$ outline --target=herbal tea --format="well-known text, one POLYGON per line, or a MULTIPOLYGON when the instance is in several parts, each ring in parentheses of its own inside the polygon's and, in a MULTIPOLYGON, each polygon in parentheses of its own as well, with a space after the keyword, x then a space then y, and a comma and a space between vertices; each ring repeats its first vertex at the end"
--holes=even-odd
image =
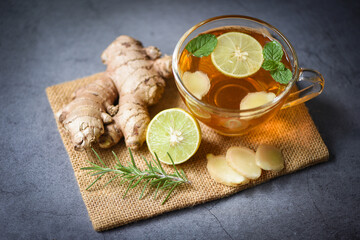
MULTIPOLYGON (((244 110, 256 108, 274 100, 276 96, 282 93, 292 78, 292 68, 288 57, 279 42, 273 39, 268 31, 264 29, 256 29, 245 27, 223 27, 210 30, 199 35, 190 41, 186 46, 179 59, 179 65, 182 82, 189 92, 204 103, 224 109, 237 110, 244 110)), ((244 133, 273 116, 280 108, 284 98, 273 107, 271 111, 252 111, 233 116, 214 114, 200 106, 190 102, 184 99, 190 111, 201 121, 225 135, 238 135, 244 133)))
POLYGON ((172 66, 176 85, 181 97, 188 109, 200 121, 222 135, 237 136, 244 134, 272 118, 281 109, 297 105, 319 95, 323 91, 324 81, 322 75, 315 70, 300 68, 295 51, 288 41, 279 31, 269 24, 255 18, 232 15, 216 17, 206 20, 194 26, 181 37, 174 50, 172 66), (300 81, 304 81, 312 85, 298 91, 295 84, 300 81))
MULTIPOLYGON (((200 37, 205 36, 212 39, 210 40, 206 39, 205 49, 196 50, 200 43, 189 43, 182 53, 179 62, 184 84, 192 94, 204 102, 217 107, 231 109, 245 109, 257 107, 271 101, 285 89, 286 85, 285 79, 292 76, 291 69, 291 65, 285 52, 277 41, 273 41, 270 35, 266 30, 254 29, 242 27, 222 27, 224 28, 213 29, 198 36, 200 37), (206 48, 210 45, 212 40, 217 41, 216 45, 210 54, 206 55, 206 48), (273 54, 276 47, 282 52, 273 54)), ((201 39, 203 43, 205 39, 201 39)))

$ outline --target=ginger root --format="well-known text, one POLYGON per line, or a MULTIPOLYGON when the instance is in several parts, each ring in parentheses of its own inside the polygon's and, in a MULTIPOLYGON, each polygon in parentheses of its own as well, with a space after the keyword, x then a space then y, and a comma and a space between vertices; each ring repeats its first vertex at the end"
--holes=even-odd
POLYGON ((146 136, 146 128, 150 121, 147 107, 157 103, 161 97, 165 86, 165 78, 169 78, 172 74, 171 69, 171 56, 160 57, 161 53, 157 48, 152 46, 144 48, 140 42, 128 36, 122 35, 109 45, 103 53, 101 57, 107 68, 105 77, 96 81, 96 88, 90 84, 83 89, 76 92, 74 100, 67 105, 59 114, 59 120, 70 133, 72 137, 75 149, 80 150, 91 147, 93 143, 98 142, 101 148, 107 148, 117 144, 124 135, 126 145, 132 149, 137 149, 144 143, 146 136), (118 110, 112 105, 119 98, 118 110))
POLYGON ((104 78, 98 79, 92 83, 74 92, 72 96, 73 100, 59 112, 57 114, 59 122, 63 124, 63 126, 71 135, 75 150, 81 150, 88 147, 99 138, 100 135, 104 133, 104 125, 113 121, 110 115, 114 115, 117 111, 117 108, 112 105, 118 97, 118 93, 111 79, 105 76, 104 78))

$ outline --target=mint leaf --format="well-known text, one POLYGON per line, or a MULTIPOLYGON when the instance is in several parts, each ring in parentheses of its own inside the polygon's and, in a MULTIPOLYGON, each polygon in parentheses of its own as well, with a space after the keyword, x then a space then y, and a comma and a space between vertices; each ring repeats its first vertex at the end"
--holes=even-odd
POLYGON ((286 68, 284 64, 280 62, 276 63, 278 64, 277 69, 278 70, 285 70, 286 68))
POLYGON ((193 39, 187 44, 186 49, 187 50, 194 56, 199 57, 207 56, 211 54, 211 53, 215 48, 217 44, 217 39, 215 35, 211 34, 203 34, 193 39))
POLYGON ((271 71, 270 73, 274 80, 282 84, 287 84, 292 78, 292 73, 289 69, 285 68, 284 70, 279 70, 271 71))
POLYGON ((268 71, 283 70, 285 70, 285 65, 283 63, 271 60, 269 60, 265 59, 262 65, 262 68, 268 71))
POLYGON ((264 46, 263 53, 264 59, 267 60, 280 61, 282 58, 283 54, 282 47, 280 43, 274 40, 274 41, 268 43, 264 46))
POLYGON ((273 71, 277 69, 278 67, 278 62, 276 61, 265 59, 262 65, 262 68, 268 71, 273 71))
POLYGON ((280 43, 274 40, 274 41, 268 43, 264 46, 263 53, 264 61, 262 65, 262 68, 270 72, 271 75, 274 80, 282 84, 287 84, 292 78, 292 72, 288 69, 285 66, 281 61, 283 54, 283 52, 282 47, 280 43))

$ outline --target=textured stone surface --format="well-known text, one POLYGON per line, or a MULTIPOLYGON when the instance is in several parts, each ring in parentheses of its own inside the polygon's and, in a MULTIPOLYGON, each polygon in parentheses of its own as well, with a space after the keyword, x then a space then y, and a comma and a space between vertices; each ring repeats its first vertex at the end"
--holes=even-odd
POLYGON ((209 239, 283 239, 351 239, 360 238, 360 175, 360 130, 359 71, 356 66, 360 49, 357 41, 360 37, 360 4, 356 1, 161 1, 5 1, 0 1, 0 162, 0 230, 2 239, 209 239), (84 205, 67 155, 57 131, 55 122, 45 94, 45 87, 105 70, 99 56, 104 48, 118 35, 127 34, 142 40, 145 45, 155 45, 170 55, 178 39, 191 26, 204 19, 223 14, 241 14, 260 18, 276 26, 289 38, 297 52, 301 66, 317 69, 324 75, 326 82, 324 94, 306 104, 331 154, 329 162, 315 166, 294 174, 277 179, 227 198, 187 209, 177 211, 101 233, 93 230, 84 205))

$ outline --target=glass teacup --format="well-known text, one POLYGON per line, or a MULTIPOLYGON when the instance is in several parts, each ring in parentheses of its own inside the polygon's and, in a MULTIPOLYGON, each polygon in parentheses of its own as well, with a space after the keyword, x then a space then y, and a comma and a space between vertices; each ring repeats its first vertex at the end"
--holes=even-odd
POLYGON ((176 84, 182 98, 188 108, 196 118, 222 135, 233 136, 238 136, 243 134, 272 118, 279 110, 302 103, 319 95, 322 91, 324 87, 324 77, 318 72, 311 69, 299 68, 298 61, 296 53, 291 44, 281 32, 271 25, 261 20, 244 16, 230 15, 216 17, 206 20, 194 26, 185 33, 180 39, 175 48, 173 55, 173 64, 172 66, 176 84), (183 73, 180 67, 181 55, 187 44, 194 38, 200 34, 209 31, 213 29, 234 27, 235 26, 264 31, 270 34, 271 38, 277 40, 282 46, 286 54, 291 65, 293 77, 280 93, 272 101, 257 107, 245 110, 222 108, 202 101, 193 95, 185 86, 182 80, 183 73), (305 85, 299 91, 295 83, 302 83, 298 85, 305 85))

